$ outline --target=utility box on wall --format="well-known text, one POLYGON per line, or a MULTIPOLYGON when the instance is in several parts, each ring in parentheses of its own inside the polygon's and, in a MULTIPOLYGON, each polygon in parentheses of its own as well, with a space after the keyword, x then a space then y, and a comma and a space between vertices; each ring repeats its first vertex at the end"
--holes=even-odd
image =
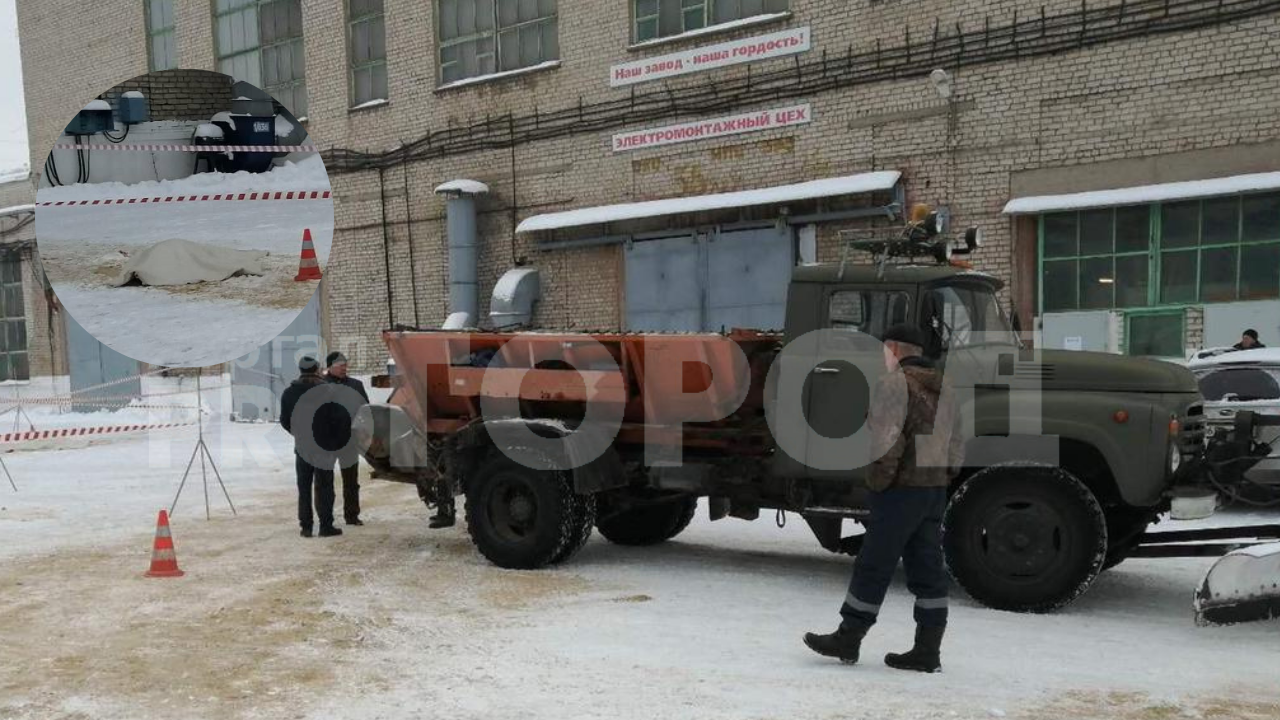
POLYGON ((1120 318, 1118 314, 1111 311, 1049 313, 1041 317, 1041 326, 1042 346, 1048 349, 1057 349, 1117 353, 1121 352, 1119 332, 1120 318))

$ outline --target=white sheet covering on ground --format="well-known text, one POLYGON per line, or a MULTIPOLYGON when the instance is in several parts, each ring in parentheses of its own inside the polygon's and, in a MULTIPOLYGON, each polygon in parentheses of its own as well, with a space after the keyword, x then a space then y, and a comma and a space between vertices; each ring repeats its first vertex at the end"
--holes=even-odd
POLYGON ((156 286, 182 285, 203 282, 217 282, 239 275, 262 275, 264 271, 262 260, 267 252, 237 250, 178 239, 170 239, 155 244, 132 255, 114 284, 120 287, 135 281, 143 285, 156 286))

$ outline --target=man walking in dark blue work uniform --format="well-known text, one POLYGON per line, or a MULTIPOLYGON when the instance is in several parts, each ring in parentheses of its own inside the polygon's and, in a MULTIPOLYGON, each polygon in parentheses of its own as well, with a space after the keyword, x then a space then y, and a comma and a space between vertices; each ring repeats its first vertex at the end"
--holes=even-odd
POLYGON ((878 382, 867 419, 873 460, 866 478, 871 496, 863 543, 856 557, 851 585, 841 610, 842 621, 836 632, 827 635, 805 634, 804 641, 814 652, 852 664, 858 661, 861 642, 876 619, 900 559, 903 564, 909 589, 915 597, 914 617, 917 624, 913 649, 905 653, 886 655, 885 664, 898 669, 932 672, 940 671, 940 646, 947 620, 948 580, 941 547, 941 521, 947 501, 947 487, 962 463, 963 438, 952 399, 942 397, 943 375, 921 356, 924 336, 915 326, 897 325, 887 330, 883 338, 889 373, 878 382))

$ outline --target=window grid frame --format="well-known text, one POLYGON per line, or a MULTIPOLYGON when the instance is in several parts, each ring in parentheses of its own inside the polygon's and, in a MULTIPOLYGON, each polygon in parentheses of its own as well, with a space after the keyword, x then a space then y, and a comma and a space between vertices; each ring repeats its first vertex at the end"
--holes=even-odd
POLYGON ((259 53, 259 72, 261 76, 261 39, 259 34, 258 43, 252 47, 224 54, 219 39, 219 23, 222 19, 244 12, 249 6, 253 8, 255 26, 260 22, 258 15, 261 6, 266 0, 241 0, 237 5, 235 0, 229 0, 232 6, 228 9, 223 11, 218 10, 217 0, 213 0, 213 24, 215 64, 221 67, 222 62, 253 53, 259 53))
POLYGON ((178 68, 176 40, 176 18, 174 18, 173 0, 166 0, 169 4, 170 19, 173 24, 156 29, 153 22, 152 0, 143 0, 147 35, 147 47, 148 69, 150 73, 178 68), (172 64, 165 67, 158 67, 156 61, 154 50, 154 41, 160 37, 169 37, 168 45, 172 48, 173 55, 172 64))
MULTIPOLYGON (((437 81, 439 86, 520 70, 543 63, 560 60, 558 58, 544 58, 538 63, 526 66, 522 65, 507 70, 503 70, 500 36, 505 33, 514 31, 517 35, 517 44, 520 30, 528 27, 539 26, 552 22, 556 22, 558 34, 559 1, 557 0, 555 13, 530 20, 520 21, 508 26, 501 26, 500 0, 493 0, 493 24, 491 29, 453 38, 447 40, 442 37, 444 28, 442 23, 441 2, 437 0, 435 5, 437 18, 437 43, 436 56, 439 69, 437 81), (443 56, 445 49, 477 41, 490 38, 492 45, 492 53, 476 54, 477 59, 491 56, 493 60, 493 72, 468 75, 445 81, 446 69, 460 64, 460 59, 445 63, 443 56)), ((538 33, 539 57, 543 56, 545 50, 542 33, 538 33)), ((475 2, 475 0, 458 0, 462 2, 475 2)))
POLYGON ((0 353, 2 364, 0 368, 0 379, 9 380, 26 381, 30 380, 30 340, 26 332, 26 301, 23 277, 22 255, 18 252, 10 250, 0 251, 0 332, 5 333, 5 348, 0 353), (8 346, 8 329, 10 324, 15 322, 23 325, 23 346, 21 350, 14 350, 8 346), (4 300, 11 288, 16 288, 22 309, 22 315, 13 315, 8 303, 4 300), (13 357, 21 355, 26 371, 22 378, 13 372, 13 357), (5 268, 12 264, 12 275, 15 279, 11 281, 4 281, 3 276, 5 268))
MULTIPOLYGON (((270 84, 266 83, 265 63, 268 49, 275 49, 296 44, 302 47, 303 62, 305 68, 305 18, 300 19, 298 34, 282 40, 277 37, 270 43, 263 43, 261 28, 263 6, 275 4, 283 0, 227 0, 228 10, 218 10, 219 0, 211 0, 213 15, 212 27, 215 61, 218 71, 240 80, 249 81, 224 70, 224 64, 237 58, 253 54, 257 55, 258 81, 253 84, 279 102, 276 90, 289 90, 289 100, 294 101, 294 92, 300 88, 309 107, 309 99, 306 95, 306 76, 305 69, 302 76, 283 83, 279 82, 270 84), (219 24, 222 19, 244 12, 252 7, 257 44, 240 50, 224 54, 219 38, 219 24)), ((307 112, 298 112, 296 107, 284 106, 301 121, 306 117, 307 112)), ((299 3, 299 13, 302 13, 301 0, 292 0, 299 3)))
MULTIPOLYGON (((775 14, 762 7, 762 12, 714 23, 716 5, 721 0, 694 0, 695 7, 685 7, 686 0, 655 0, 655 12, 641 16, 638 5, 644 0, 630 0, 632 20, 631 27, 633 44, 656 42, 678 37, 687 33, 704 30, 712 31, 716 27, 757 17, 765 17, 775 14), (662 7, 664 2, 673 2, 681 4, 679 14, 681 25, 681 31, 665 35, 661 32, 662 7), (702 10, 701 26, 696 27, 687 27, 686 14, 700 5, 702 10), (656 34, 651 37, 641 37, 640 23, 650 21, 655 22, 656 34)), ((790 0, 788 0, 788 10, 778 12, 790 12, 790 0)))
POLYGON ((385 10, 385 2, 382 3, 382 9, 377 12, 366 12, 360 15, 352 13, 350 0, 346 3, 347 21, 349 106, 353 107, 377 100, 389 100, 389 80, 387 73, 385 10), (355 36, 356 26, 379 18, 383 19, 383 56, 377 59, 361 61, 356 60, 355 36), (382 67, 386 91, 383 97, 372 97, 367 100, 359 100, 356 91, 356 76, 358 72, 372 71, 379 67, 382 67))
POLYGON ((1115 252, 1116 211, 1134 205, 1107 208, 1085 208, 1066 212, 1075 216, 1075 254, 1047 258, 1045 253, 1046 233, 1046 218, 1063 212, 1040 213, 1037 217, 1037 257, 1038 263, 1037 304, 1042 315, 1048 312, 1080 312, 1114 310, 1129 313, 1183 309, 1208 303, 1237 302, 1280 298, 1280 282, 1275 287, 1276 295, 1260 298, 1244 298, 1240 296, 1244 249, 1251 247, 1280 247, 1280 216, 1276 220, 1276 236, 1267 239, 1245 241, 1244 236, 1245 217, 1243 204, 1246 197, 1274 197, 1280 200, 1280 191, 1271 190, 1223 196, 1213 196, 1166 202, 1147 203, 1137 206, 1146 208, 1148 215, 1148 248, 1144 251, 1115 252), (1143 306, 1120 306, 1116 304, 1116 282, 1111 289, 1112 301, 1108 308, 1080 308, 1080 264, 1085 260, 1111 258, 1116 258, 1148 255, 1147 305, 1143 306), (1202 292, 1203 250, 1232 249, 1236 251, 1235 264, 1234 297, 1229 300, 1204 301, 1202 292), (1164 302, 1161 297, 1163 275, 1162 260, 1165 254, 1195 253, 1195 298, 1190 300, 1164 302), (1048 263, 1069 261, 1077 264, 1074 308, 1045 310, 1045 267, 1048 263), (1184 202, 1196 202, 1197 218, 1195 229, 1195 242, 1184 247, 1164 249, 1163 207, 1184 202), (1236 207, 1235 241, 1203 244, 1203 210, 1205 202, 1225 199, 1234 199, 1236 207), (1081 254, 1079 247, 1082 214, 1103 209, 1111 210, 1112 252, 1081 254))

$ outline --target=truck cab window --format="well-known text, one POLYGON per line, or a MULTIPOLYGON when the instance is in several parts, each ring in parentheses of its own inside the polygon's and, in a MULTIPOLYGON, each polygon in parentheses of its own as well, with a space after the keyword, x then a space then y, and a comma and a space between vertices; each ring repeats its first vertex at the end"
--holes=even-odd
POLYGON ((988 290, 959 286, 943 286, 930 291, 925 301, 924 314, 932 340, 931 349, 938 353, 952 348, 993 343, 1015 345, 1019 344, 994 294, 988 290))
POLYGON ((879 338, 891 324, 909 321, 910 298, 907 293, 899 291, 845 290, 831 294, 828 306, 828 327, 833 330, 864 334, 879 338))

